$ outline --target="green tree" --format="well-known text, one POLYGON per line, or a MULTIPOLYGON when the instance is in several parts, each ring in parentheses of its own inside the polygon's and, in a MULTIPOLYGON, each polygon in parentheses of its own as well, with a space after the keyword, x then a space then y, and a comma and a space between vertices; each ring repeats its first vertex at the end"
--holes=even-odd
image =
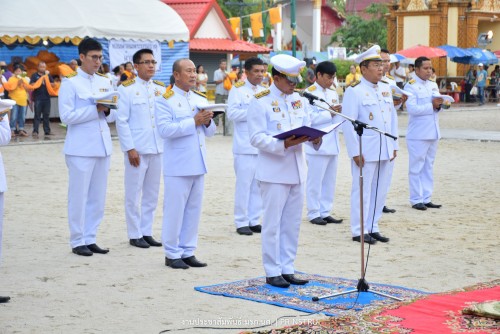
POLYGON ((361 47, 361 49, 365 48, 371 44, 377 44, 384 48, 387 46, 387 24, 384 16, 388 11, 386 4, 372 3, 365 10, 365 12, 371 15, 371 19, 366 20, 356 15, 349 15, 346 21, 346 25, 337 30, 332 36, 331 42, 340 41, 340 44, 351 50, 355 50, 357 53, 361 47))

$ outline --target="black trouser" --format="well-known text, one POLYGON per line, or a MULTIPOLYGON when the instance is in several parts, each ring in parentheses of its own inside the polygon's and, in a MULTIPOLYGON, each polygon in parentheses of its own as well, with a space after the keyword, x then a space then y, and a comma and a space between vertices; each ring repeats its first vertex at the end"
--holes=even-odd
POLYGON ((51 132, 50 127, 50 122, 49 117, 50 115, 51 103, 50 99, 46 100, 39 100, 35 101, 34 119, 33 128, 33 133, 38 133, 40 121, 43 114, 43 127, 45 135, 47 135, 51 132))
POLYGON ((473 86, 472 84, 468 83, 466 83, 465 86, 465 102, 471 102, 471 97, 470 92, 473 86))

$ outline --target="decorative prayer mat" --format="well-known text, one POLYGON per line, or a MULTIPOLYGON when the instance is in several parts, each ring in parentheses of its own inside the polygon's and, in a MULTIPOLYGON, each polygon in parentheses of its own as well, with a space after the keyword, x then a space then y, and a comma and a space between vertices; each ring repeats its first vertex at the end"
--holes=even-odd
MULTIPOLYGON (((345 314, 346 310, 353 312, 362 309, 366 311, 393 304, 395 300, 367 292, 357 293, 357 292, 333 298, 322 299, 316 302, 312 301, 312 297, 319 297, 349 290, 356 289, 357 280, 323 276, 312 274, 298 273, 298 277, 310 280, 307 285, 292 285, 288 288, 277 288, 265 283, 265 277, 261 277, 245 280, 208 286, 195 287, 195 290, 211 294, 244 299, 289 308, 310 313, 316 312, 331 316, 345 314)), ((406 301, 422 297, 428 294, 421 291, 389 285, 369 283, 370 287, 369 291, 376 291, 398 297, 406 301)))
POLYGON ((437 333, 441 334, 454 333, 463 333, 486 334, 500 333, 500 321, 495 319, 464 314, 461 311, 478 303, 500 300, 500 280, 495 280, 487 283, 482 283, 449 292, 425 296, 415 301, 399 302, 377 308, 367 312, 362 311, 357 313, 315 321, 314 323, 257 331, 251 333, 268 334, 294 333, 298 334, 315 333, 328 334, 389 333, 393 334, 424 333, 437 333))

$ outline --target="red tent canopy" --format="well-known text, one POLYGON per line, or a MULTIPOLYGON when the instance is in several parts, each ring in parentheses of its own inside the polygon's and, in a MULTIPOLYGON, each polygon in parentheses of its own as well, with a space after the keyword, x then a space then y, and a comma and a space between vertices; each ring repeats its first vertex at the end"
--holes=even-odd
POLYGON ((437 48, 421 45, 417 45, 407 49, 401 50, 397 52, 399 54, 404 56, 408 58, 417 58, 423 56, 428 58, 432 58, 443 57, 447 56, 447 52, 439 48, 437 48))

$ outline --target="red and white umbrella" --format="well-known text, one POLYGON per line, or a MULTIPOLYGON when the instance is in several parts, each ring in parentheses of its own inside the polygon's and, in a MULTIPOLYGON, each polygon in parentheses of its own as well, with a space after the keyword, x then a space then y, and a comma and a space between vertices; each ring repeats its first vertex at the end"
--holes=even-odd
POLYGON ((398 51, 397 53, 404 56, 408 58, 415 58, 422 57, 432 58, 443 57, 447 56, 447 52, 445 50, 438 48, 421 45, 417 45, 403 50, 398 51))

